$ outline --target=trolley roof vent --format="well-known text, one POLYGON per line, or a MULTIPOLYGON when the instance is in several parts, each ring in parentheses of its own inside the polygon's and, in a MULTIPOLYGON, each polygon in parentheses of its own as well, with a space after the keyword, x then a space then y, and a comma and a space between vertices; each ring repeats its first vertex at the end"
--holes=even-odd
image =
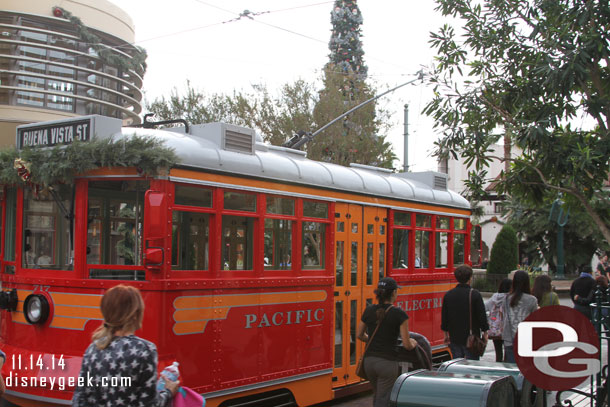
POLYGON ((420 182, 433 189, 446 191, 448 182, 448 175, 443 173, 432 171, 428 171, 424 172, 404 172, 393 174, 391 175, 403 178, 420 182))
POLYGON ((254 154, 254 142, 253 131, 251 134, 234 131, 229 129, 225 129, 224 136, 224 149, 227 150, 237 152, 250 154, 254 154))
POLYGON ((446 177, 438 176, 435 175, 434 178, 434 189, 446 190, 447 188, 447 179, 446 177))
POLYGON ((220 148, 224 150, 246 154, 255 155, 256 132, 253 129, 225 123, 216 122, 192 126, 190 134, 195 137, 199 137, 214 142, 220 148))

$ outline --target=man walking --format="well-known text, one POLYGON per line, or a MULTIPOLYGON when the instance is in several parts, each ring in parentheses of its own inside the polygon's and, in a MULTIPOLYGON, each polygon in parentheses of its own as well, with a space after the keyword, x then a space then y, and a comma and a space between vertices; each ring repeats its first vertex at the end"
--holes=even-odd
POLYGON ((593 296, 596 285, 596 282, 592 274, 592 268, 587 265, 580 267, 581 273, 579 277, 573 281, 570 290, 570 296, 574 304, 574 308, 584 314, 587 318, 591 319, 591 310, 590 305, 593 300, 593 296))
POLYGON ((472 320, 472 331, 474 335, 479 335, 482 331, 484 341, 487 342, 487 332, 489 328, 484 303, 481 294, 476 290, 470 287, 473 272, 471 267, 467 265, 461 265, 456 268, 454 274, 458 282, 457 286, 446 293, 443 300, 441 328, 444 332, 445 338, 445 343, 449 345, 453 358, 460 358, 465 357, 472 360, 479 360, 480 356, 471 354, 466 345, 468 337, 470 333, 470 320, 472 320))

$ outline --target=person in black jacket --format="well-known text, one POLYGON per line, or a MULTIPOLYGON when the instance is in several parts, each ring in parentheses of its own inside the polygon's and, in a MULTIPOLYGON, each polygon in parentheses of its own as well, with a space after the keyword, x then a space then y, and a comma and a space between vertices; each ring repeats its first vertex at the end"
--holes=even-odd
POLYGON ((372 340, 366 351, 364 362, 364 369, 374 391, 373 407, 387 407, 389 402, 391 390, 399 374, 398 353, 396 349, 397 340, 400 335, 404 349, 413 350, 417 345, 416 340, 410 337, 408 325, 408 316, 405 311, 393 305, 398 295, 398 286, 395 280, 387 276, 379 280, 378 287, 375 291, 378 303, 367 307, 363 313, 357 329, 357 339, 367 343, 372 336, 372 340), (379 323, 379 328, 375 331, 379 323))
POLYGON ((472 319, 472 331, 474 335, 479 335, 482 331, 484 341, 487 342, 488 338, 487 332, 489 328, 484 303, 481 295, 477 290, 470 288, 470 283, 473 273, 472 268, 467 265, 460 265, 455 269, 454 274, 458 282, 457 286, 446 293, 443 299, 441 319, 441 330, 444 331, 445 339, 445 343, 449 345, 453 358, 460 358, 464 357, 473 360, 479 360, 479 356, 471 354, 466 347, 466 343, 470 332, 470 319, 472 319), (470 305, 469 297, 472 290, 472 300, 470 305), (472 318, 470 318, 469 309, 472 314, 472 318))
POLYGON ((592 268, 589 266, 580 266, 581 272, 579 277, 573 281, 570 290, 570 296, 574 304, 574 308, 585 315, 587 318, 591 319, 591 309, 589 305, 593 300, 592 292, 595 288, 596 282, 592 274, 592 268))

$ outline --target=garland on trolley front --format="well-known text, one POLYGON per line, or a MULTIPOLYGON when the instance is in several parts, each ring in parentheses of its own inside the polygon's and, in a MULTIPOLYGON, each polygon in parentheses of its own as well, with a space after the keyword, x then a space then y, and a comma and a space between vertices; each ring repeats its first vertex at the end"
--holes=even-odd
POLYGON ((173 149, 164 146, 162 141, 153 138, 134 136, 127 139, 116 141, 110 138, 106 139, 94 140, 90 142, 79 142, 66 146, 58 146, 51 148, 25 148, 21 150, 14 148, 0 150, 0 183, 9 185, 14 184, 32 184, 44 187, 60 183, 69 183, 78 175, 97 168, 108 167, 135 167, 139 173, 147 175, 154 175, 166 172, 176 163, 178 159, 173 149))

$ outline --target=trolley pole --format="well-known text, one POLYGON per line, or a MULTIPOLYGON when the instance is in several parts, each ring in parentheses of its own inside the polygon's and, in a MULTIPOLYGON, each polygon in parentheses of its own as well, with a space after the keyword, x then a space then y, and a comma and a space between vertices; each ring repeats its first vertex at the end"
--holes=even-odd
POLYGON ((366 105, 385 95, 394 91, 402 87, 423 79, 423 70, 421 70, 416 74, 418 74, 417 78, 416 78, 386 91, 376 96, 365 101, 346 112, 334 119, 333 120, 314 132, 315 133, 306 134, 301 138, 293 144, 285 146, 294 149, 298 149, 305 144, 313 139, 317 135, 344 117, 366 105))
POLYGON ((409 108, 408 104, 405 104, 404 107, 404 166, 403 171, 406 172, 410 171, 409 170, 408 155, 408 134, 409 136, 408 129, 408 108, 409 108))

